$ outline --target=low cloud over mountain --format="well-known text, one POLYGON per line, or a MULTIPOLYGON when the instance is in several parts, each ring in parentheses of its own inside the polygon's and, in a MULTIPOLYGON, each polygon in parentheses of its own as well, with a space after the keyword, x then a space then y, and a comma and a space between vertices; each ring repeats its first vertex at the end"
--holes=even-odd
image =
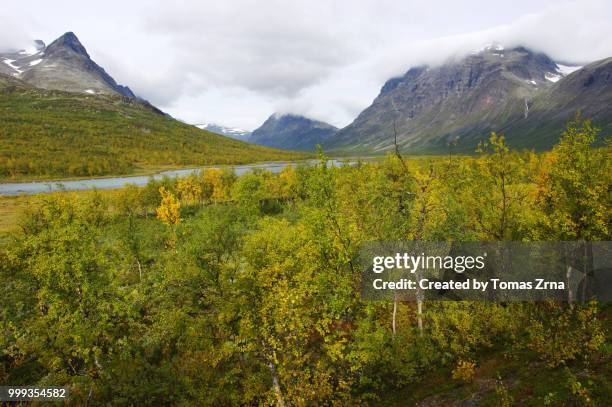
POLYGON ((612 55, 612 43, 600 39, 612 37, 612 3, 602 0, 562 2, 557 1, 469 2, 437 1, 432 2, 368 0, 308 3, 302 1, 264 2, 237 0, 220 3, 202 2, 120 2, 114 0, 94 5, 65 0, 49 4, 26 0, 11 5, 3 18, 20 24, 0 24, 1 45, 8 46, 28 34, 20 43, 36 38, 54 38, 71 29, 87 44, 92 58, 107 69, 120 83, 129 83, 134 91, 171 114, 193 123, 209 120, 253 129, 273 111, 281 111, 287 106, 303 106, 299 113, 343 127, 372 101, 385 81, 415 66, 441 64, 451 57, 461 57, 491 41, 498 41, 509 47, 521 45, 548 55, 556 61, 583 64, 612 55))

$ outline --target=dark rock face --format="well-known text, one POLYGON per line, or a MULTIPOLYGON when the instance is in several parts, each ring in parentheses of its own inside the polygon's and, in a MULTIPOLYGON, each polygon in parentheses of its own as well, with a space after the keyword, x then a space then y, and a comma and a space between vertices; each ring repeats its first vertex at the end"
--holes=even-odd
POLYGON ((44 50, 46 46, 44 42, 41 40, 35 40, 34 43, 35 47, 37 51, 42 51, 44 50))
POLYGON ((335 134, 338 129, 333 126, 323 122, 312 120, 302 116, 290 114, 281 115, 275 114, 267 119, 259 128, 254 131, 248 141, 252 143, 278 148, 295 150, 314 151, 317 144, 322 144, 335 134))
MULTIPOLYGON (((544 94, 549 95, 549 105, 557 96, 546 93, 569 79, 573 74, 565 78, 556 63, 544 54, 535 53, 523 47, 506 50, 499 46, 494 46, 437 67, 418 67, 410 69, 404 76, 387 81, 370 107, 366 109, 348 126, 342 129, 325 143, 326 148, 353 151, 384 151, 392 148, 395 128, 403 152, 410 153, 435 153, 446 152, 451 141, 459 151, 473 151, 479 141, 487 139, 491 131, 505 131, 510 144, 515 137, 519 148, 531 144, 513 130, 523 122, 531 122, 532 118, 545 103, 541 100, 544 94)), ((578 108, 584 104, 576 99, 571 108, 578 108)), ((549 139, 543 144, 552 144, 549 139)), ((559 137, 558 131, 553 137, 559 137)))
POLYGON ((54 41, 45 49, 45 53, 47 57, 50 57, 58 54, 66 57, 70 57, 70 51, 90 59, 89 55, 84 47, 73 32, 68 32, 63 35, 54 41))
POLYGON ((4 61, 4 64, 0 64, 0 72, 14 76, 39 88, 94 94, 117 94, 131 98, 137 98, 128 87, 118 85, 114 79, 92 60, 84 47, 74 33, 67 32, 47 46, 40 40, 34 41, 35 51, 31 52, 24 51, 0 54, 0 61, 4 61))

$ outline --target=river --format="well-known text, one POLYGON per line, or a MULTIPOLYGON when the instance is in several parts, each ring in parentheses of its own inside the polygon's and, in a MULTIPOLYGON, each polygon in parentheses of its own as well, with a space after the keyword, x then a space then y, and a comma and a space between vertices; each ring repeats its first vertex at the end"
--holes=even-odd
MULTIPOLYGON (((170 177, 178 177, 185 176, 210 168, 229 168, 233 169, 236 175, 241 175, 255 169, 267 170, 273 173, 277 173, 287 166, 306 165, 312 165, 319 160, 308 160, 310 161, 292 162, 276 162, 256 164, 241 165, 218 167, 210 166, 195 168, 163 171, 153 175, 133 176, 81 179, 77 180, 55 181, 38 181, 15 183, 0 183, 0 195, 13 195, 46 193, 58 191, 74 191, 96 189, 115 189, 120 188, 128 184, 133 184, 137 186, 145 186, 150 179, 160 179, 165 176, 170 177)), ((333 159, 328 161, 328 165, 341 166, 345 162, 333 159)))

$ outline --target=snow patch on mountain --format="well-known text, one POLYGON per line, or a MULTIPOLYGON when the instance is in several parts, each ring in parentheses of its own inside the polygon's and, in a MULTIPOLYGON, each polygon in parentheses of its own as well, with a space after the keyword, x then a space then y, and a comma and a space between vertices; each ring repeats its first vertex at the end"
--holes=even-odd
POLYGON ((13 59, 3 58, 3 62, 14 70, 18 73, 22 73, 23 71, 17 66, 13 63, 17 61, 13 59))
POLYGON ((559 74, 550 73, 546 73, 544 78, 551 82, 556 82, 562 78, 563 76, 559 74))
POLYGON ((25 49, 19 51, 18 53, 19 55, 28 56, 32 56, 37 54, 41 51, 39 47, 36 46, 38 45, 33 44, 32 46, 25 49))
POLYGON ((481 47, 477 49, 472 51, 471 54, 478 54, 483 52, 488 51, 494 54, 496 54, 503 58, 503 53, 502 53, 505 49, 501 44, 494 42, 490 42, 492 43, 488 43, 481 47))
POLYGON ((557 63, 558 71, 564 76, 566 76, 582 68, 582 66, 571 66, 560 64, 557 63))

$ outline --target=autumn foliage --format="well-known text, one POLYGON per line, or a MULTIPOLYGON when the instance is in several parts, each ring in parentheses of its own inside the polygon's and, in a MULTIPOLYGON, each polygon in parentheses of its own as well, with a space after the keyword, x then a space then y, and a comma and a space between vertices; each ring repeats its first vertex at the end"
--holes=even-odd
POLYGON ((276 175, 263 170, 236 177, 230 170, 207 170, 186 178, 154 180, 142 188, 75 194, 62 193, 39 196, 21 217, 20 232, 0 239, 0 384, 70 386, 73 405, 414 405, 426 390, 431 402, 451 399, 433 392, 452 392, 469 401, 473 391, 485 405, 605 405, 610 399, 610 306, 596 302, 532 303, 364 301, 360 294, 359 248, 363 242, 375 240, 611 240, 610 148, 592 148, 596 130, 588 121, 572 122, 554 150, 543 154, 511 150, 501 135, 492 136, 476 156, 407 158, 392 154, 381 160, 337 167, 328 165, 324 155, 317 166, 288 168, 276 175))

